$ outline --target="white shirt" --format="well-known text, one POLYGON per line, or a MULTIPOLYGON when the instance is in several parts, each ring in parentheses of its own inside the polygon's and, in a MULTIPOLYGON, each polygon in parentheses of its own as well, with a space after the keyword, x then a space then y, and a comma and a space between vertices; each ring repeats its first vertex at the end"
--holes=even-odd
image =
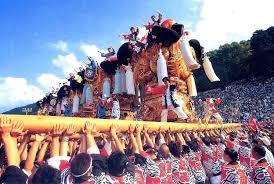
POLYGON ((264 146, 266 153, 265 158, 271 167, 274 167, 274 158, 272 154, 267 147, 264 146))

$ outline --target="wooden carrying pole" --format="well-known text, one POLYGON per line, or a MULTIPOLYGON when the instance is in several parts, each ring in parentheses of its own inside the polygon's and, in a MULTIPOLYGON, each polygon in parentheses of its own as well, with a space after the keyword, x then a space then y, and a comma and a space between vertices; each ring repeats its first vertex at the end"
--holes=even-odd
POLYGON ((138 124, 142 126, 146 125, 152 131, 157 131, 161 128, 163 130, 168 130, 169 128, 173 131, 180 130, 189 131, 194 130, 208 130, 220 128, 239 128, 240 124, 235 123, 225 124, 212 124, 204 125, 206 124, 183 123, 158 122, 140 121, 121 120, 103 119, 86 118, 70 117, 47 116, 25 115, 0 115, 0 118, 7 118, 12 120, 12 123, 22 122, 24 126, 24 130, 28 130, 29 132, 42 133, 46 133, 51 131, 55 124, 59 124, 65 128, 70 124, 75 125, 75 131, 78 132, 82 129, 87 121, 96 124, 98 131, 108 131, 111 125, 118 125, 121 131, 126 131, 131 124, 134 125, 138 124))

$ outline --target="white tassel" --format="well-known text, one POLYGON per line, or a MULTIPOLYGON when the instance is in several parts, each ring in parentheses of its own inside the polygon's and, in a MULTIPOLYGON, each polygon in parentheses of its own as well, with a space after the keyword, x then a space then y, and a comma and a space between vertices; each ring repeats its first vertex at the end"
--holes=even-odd
POLYGON ((121 81, 122 83, 121 79, 122 81, 121 77, 121 73, 119 69, 117 69, 115 74, 114 77, 114 89, 113 94, 121 94, 122 89, 120 88, 122 88, 122 84, 121 81))
POLYGON ((159 55, 157 62, 157 73, 158 85, 162 85, 164 84, 162 80, 164 77, 168 77, 167 66, 166 60, 165 59, 162 53, 162 51, 160 48, 159 55))
POLYGON ((190 75, 188 79, 187 80, 188 92, 190 96, 197 96, 197 92, 195 80, 193 76, 194 75, 190 75))
POLYGON ((182 42, 181 51, 184 61, 185 61, 187 66, 190 71, 195 70, 199 68, 200 68, 200 64, 198 64, 194 57, 193 57, 191 48, 189 42, 188 38, 184 35, 182 37, 183 41, 182 42))
POLYGON ((120 73, 121 77, 121 93, 126 93, 127 92, 126 85, 126 75, 124 71, 123 70, 119 71, 122 73, 120 73))
POLYGON ((109 78, 105 78, 103 84, 102 98, 106 100, 107 99, 110 97, 110 79, 109 78))
POLYGON ((210 59, 206 56, 205 56, 203 64, 204 70, 208 79, 212 82, 220 81, 220 80, 215 73, 211 63, 209 60, 210 59))
POLYGON ((135 95, 134 79, 132 69, 130 68, 132 68, 130 64, 128 64, 128 66, 126 68, 126 75, 125 73, 126 79, 126 84, 127 94, 130 95, 135 95))

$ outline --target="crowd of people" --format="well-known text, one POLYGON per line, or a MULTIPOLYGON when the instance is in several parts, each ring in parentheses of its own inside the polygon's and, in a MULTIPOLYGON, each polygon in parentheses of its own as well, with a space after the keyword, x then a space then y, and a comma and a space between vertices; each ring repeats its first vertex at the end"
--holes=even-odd
POLYGON ((25 131, 23 125, 5 117, 0 117, 0 124, 1 139, 0 158, 1 167, 0 176, 0 183, 11 184, 21 184, 25 183, 38 184, 54 184, 121 183, 130 184, 155 183, 201 184, 205 183, 218 184, 222 183, 231 184, 245 184, 249 183, 262 184, 274 184, 273 131, 265 130, 259 130, 255 133, 243 128, 237 130, 229 128, 225 129, 201 129, 186 132, 182 130, 174 131, 161 128, 157 131, 151 131, 148 127, 138 124, 129 126, 128 130, 121 132, 116 125, 112 125, 108 131, 102 132, 96 129, 96 123, 87 122, 80 133, 75 135, 75 126, 72 124, 65 127, 57 123, 50 133, 38 134, 25 131))
POLYGON ((252 114, 258 121, 265 122, 273 123, 274 115, 274 105, 273 101, 274 97, 274 77, 267 79, 262 79, 258 78, 241 80, 233 83, 223 89, 220 88, 199 93, 197 98, 195 100, 196 111, 198 116, 203 117, 204 109, 200 102, 199 104, 199 99, 203 98, 207 98, 209 96, 216 98, 221 98, 222 104, 217 107, 218 110, 225 122, 247 122, 252 114))

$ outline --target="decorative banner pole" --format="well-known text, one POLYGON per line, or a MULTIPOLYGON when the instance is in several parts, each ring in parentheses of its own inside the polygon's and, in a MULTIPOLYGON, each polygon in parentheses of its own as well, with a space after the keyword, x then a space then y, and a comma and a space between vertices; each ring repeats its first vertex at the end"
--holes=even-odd
POLYGON ((7 118, 11 119, 13 123, 22 122, 24 126, 24 130, 28 130, 29 132, 42 133, 42 132, 46 133, 52 130, 53 126, 57 124, 66 127, 70 124, 75 124, 75 132, 80 132, 83 127, 87 121, 91 122, 96 124, 98 131, 108 131, 111 125, 118 125, 121 131, 126 131, 131 124, 135 125, 138 124, 142 126, 147 125, 151 131, 157 131, 161 128, 162 130, 166 130, 171 129, 171 131, 184 130, 184 131, 207 130, 211 130, 221 128, 223 129, 230 128, 236 129, 241 127, 241 125, 237 123, 221 124, 208 124, 182 123, 153 122, 145 121, 116 120, 108 119, 81 118, 75 117, 63 117, 51 116, 21 115, 1 115, 0 118, 7 118))

